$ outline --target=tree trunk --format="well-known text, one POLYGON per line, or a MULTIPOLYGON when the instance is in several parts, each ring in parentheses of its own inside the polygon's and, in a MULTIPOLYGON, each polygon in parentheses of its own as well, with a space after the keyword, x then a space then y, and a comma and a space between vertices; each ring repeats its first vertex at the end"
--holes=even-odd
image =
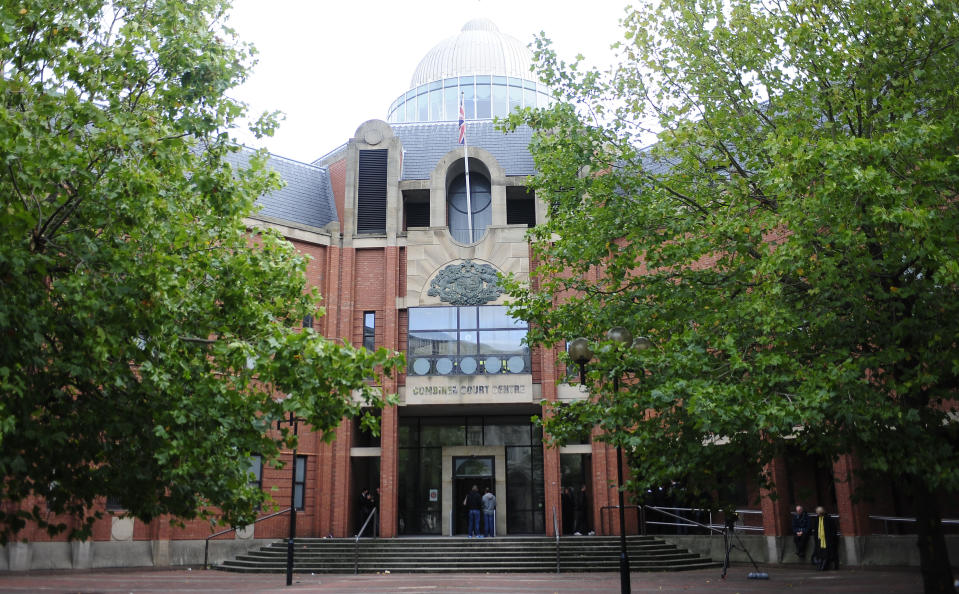
POLYGON ((954 580, 941 523, 941 516, 937 497, 931 493, 922 477, 913 477, 917 525, 917 544, 919 548, 921 570, 925 594, 955 594, 954 580))

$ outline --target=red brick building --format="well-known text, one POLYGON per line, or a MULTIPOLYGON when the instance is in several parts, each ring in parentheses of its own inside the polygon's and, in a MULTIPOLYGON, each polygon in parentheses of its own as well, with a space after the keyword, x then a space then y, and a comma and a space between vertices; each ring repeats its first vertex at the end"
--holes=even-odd
MULTIPOLYGON (((291 471, 294 467, 298 537, 353 536, 363 521, 359 494, 366 488, 377 494, 379 537, 466 535, 466 514, 462 502, 470 486, 489 487, 498 496, 496 534, 554 535, 554 521, 570 530, 568 506, 564 524, 561 488, 586 489, 588 510, 584 532, 617 533, 616 451, 595 439, 559 448, 546 447, 531 417, 543 413, 542 402, 582 398, 578 388, 563 383, 555 351, 524 346, 525 322, 508 317, 496 273, 528 274, 531 261, 525 231, 544 219, 546 208, 525 188, 534 168, 528 149, 530 130, 504 135, 490 121, 516 107, 545 105, 548 90, 530 77, 531 52, 486 20, 475 20, 430 51, 416 69, 410 87, 390 107, 387 120, 365 121, 345 144, 309 165, 275 157, 269 163, 285 179, 286 187, 261 199, 261 210, 248 222, 252 229, 274 227, 310 258, 308 279, 322 294, 326 315, 312 321, 315 330, 330 338, 373 348, 384 347, 406 353, 408 368, 382 388, 398 395, 399 405, 382 410, 380 437, 373 437, 346 420, 330 444, 301 428, 297 463, 276 471, 252 461, 253 472, 282 508, 291 504, 291 471), (465 144, 459 144, 458 109, 462 97, 466 119, 465 144)), ((788 517, 794 504, 822 505, 839 514, 847 563, 875 560, 878 547, 899 546, 898 563, 916 555, 912 541, 876 540, 871 535, 880 525, 869 514, 904 515, 893 484, 878 504, 855 504, 847 477, 851 459, 824 469, 799 455, 773 463, 771 470, 781 488, 779 499, 762 498, 748 485, 741 485, 744 524, 752 530, 751 548, 770 562, 793 560, 788 517)), ((98 523, 91 543, 52 541, 39 531, 23 534, 30 542, 9 545, 0 557, 0 569, 194 564, 201 562, 210 525, 198 521, 173 529, 166 518, 147 524, 113 515, 98 523)), ((286 535, 289 516, 282 515, 212 540, 212 562, 286 535)), ((708 551, 711 545, 686 536, 684 544, 708 551)), ((637 511, 630 510, 628 531, 639 531, 637 511)), ((666 498, 656 503, 681 507, 682 502, 666 498)))

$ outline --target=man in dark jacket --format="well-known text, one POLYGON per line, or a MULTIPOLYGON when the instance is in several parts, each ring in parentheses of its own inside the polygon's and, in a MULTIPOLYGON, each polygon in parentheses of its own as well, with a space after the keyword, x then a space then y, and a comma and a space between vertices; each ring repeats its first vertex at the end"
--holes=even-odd
POLYGON ((810 532, 810 520, 808 514, 801 505, 797 505, 795 509, 795 513, 792 518, 792 531, 794 539, 796 554, 799 558, 804 560, 810 532))
POLYGON ((464 500, 464 504, 468 509, 468 538, 478 537, 483 538, 480 526, 480 513, 483 505, 482 501, 482 497, 478 490, 478 486, 474 484, 469 493, 464 500))

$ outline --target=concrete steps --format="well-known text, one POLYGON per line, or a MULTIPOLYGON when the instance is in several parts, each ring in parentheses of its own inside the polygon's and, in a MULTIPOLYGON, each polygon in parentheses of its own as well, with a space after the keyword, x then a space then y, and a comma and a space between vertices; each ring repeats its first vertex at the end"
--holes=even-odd
MULTIPOLYGON (((462 537, 425 537, 389 539, 361 539, 357 547, 352 539, 296 539, 294 547, 294 571, 300 573, 354 573, 354 550, 358 555, 357 570, 362 573, 389 572, 421 573, 463 572, 484 573, 521 572, 555 572, 557 557, 556 540, 548 537, 499 537, 491 539, 469 539, 462 537)), ((653 537, 634 536, 626 538, 631 571, 675 571, 716 567, 721 565, 653 537)), ((619 537, 583 536, 561 538, 559 548, 560 570, 564 572, 619 571, 619 537)), ((238 572, 263 573, 285 572, 287 548, 286 541, 279 541, 223 563, 217 569, 238 572)))

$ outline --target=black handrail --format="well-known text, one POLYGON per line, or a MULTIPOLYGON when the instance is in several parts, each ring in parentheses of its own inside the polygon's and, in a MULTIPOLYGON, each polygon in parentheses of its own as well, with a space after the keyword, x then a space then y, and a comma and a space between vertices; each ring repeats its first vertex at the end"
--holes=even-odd
MULTIPOLYGON (((601 514, 601 520, 603 532, 602 533, 609 536, 610 532, 606 530, 606 515, 602 513, 604 511, 608 509, 620 509, 618 505, 608 505, 600 508, 601 514)), ((640 516, 641 512, 641 506, 635 505, 625 505, 624 508, 627 509, 633 508, 637 510, 637 515, 640 516)))
MULTIPOLYGON (((209 541, 214 538, 219 536, 236 530, 236 527, 234 526, 206 537, 204 553, 204 569, 209 569, 208 562, 209 541)), ((281 515, 285 513, 289 513, 292 509, 292 507, 257 518, 253 523, 248 525, 254 525, 259 522, 281 515)))
POLYGON ((560 572, 560 535, 558 527, 557 514, 557 509, 554 505, 552 509, 553 513, 553 525, 555 538, 556 556, 556 573, 559 574, 560 572))
POLYGON ((370 522, 372 520, 376 517, 377 512, 377 508, 373 508, 366 520, 356 535, 354 543, 354 575, 358 574, 358 546, 359 540, 362 536, 370 522))

